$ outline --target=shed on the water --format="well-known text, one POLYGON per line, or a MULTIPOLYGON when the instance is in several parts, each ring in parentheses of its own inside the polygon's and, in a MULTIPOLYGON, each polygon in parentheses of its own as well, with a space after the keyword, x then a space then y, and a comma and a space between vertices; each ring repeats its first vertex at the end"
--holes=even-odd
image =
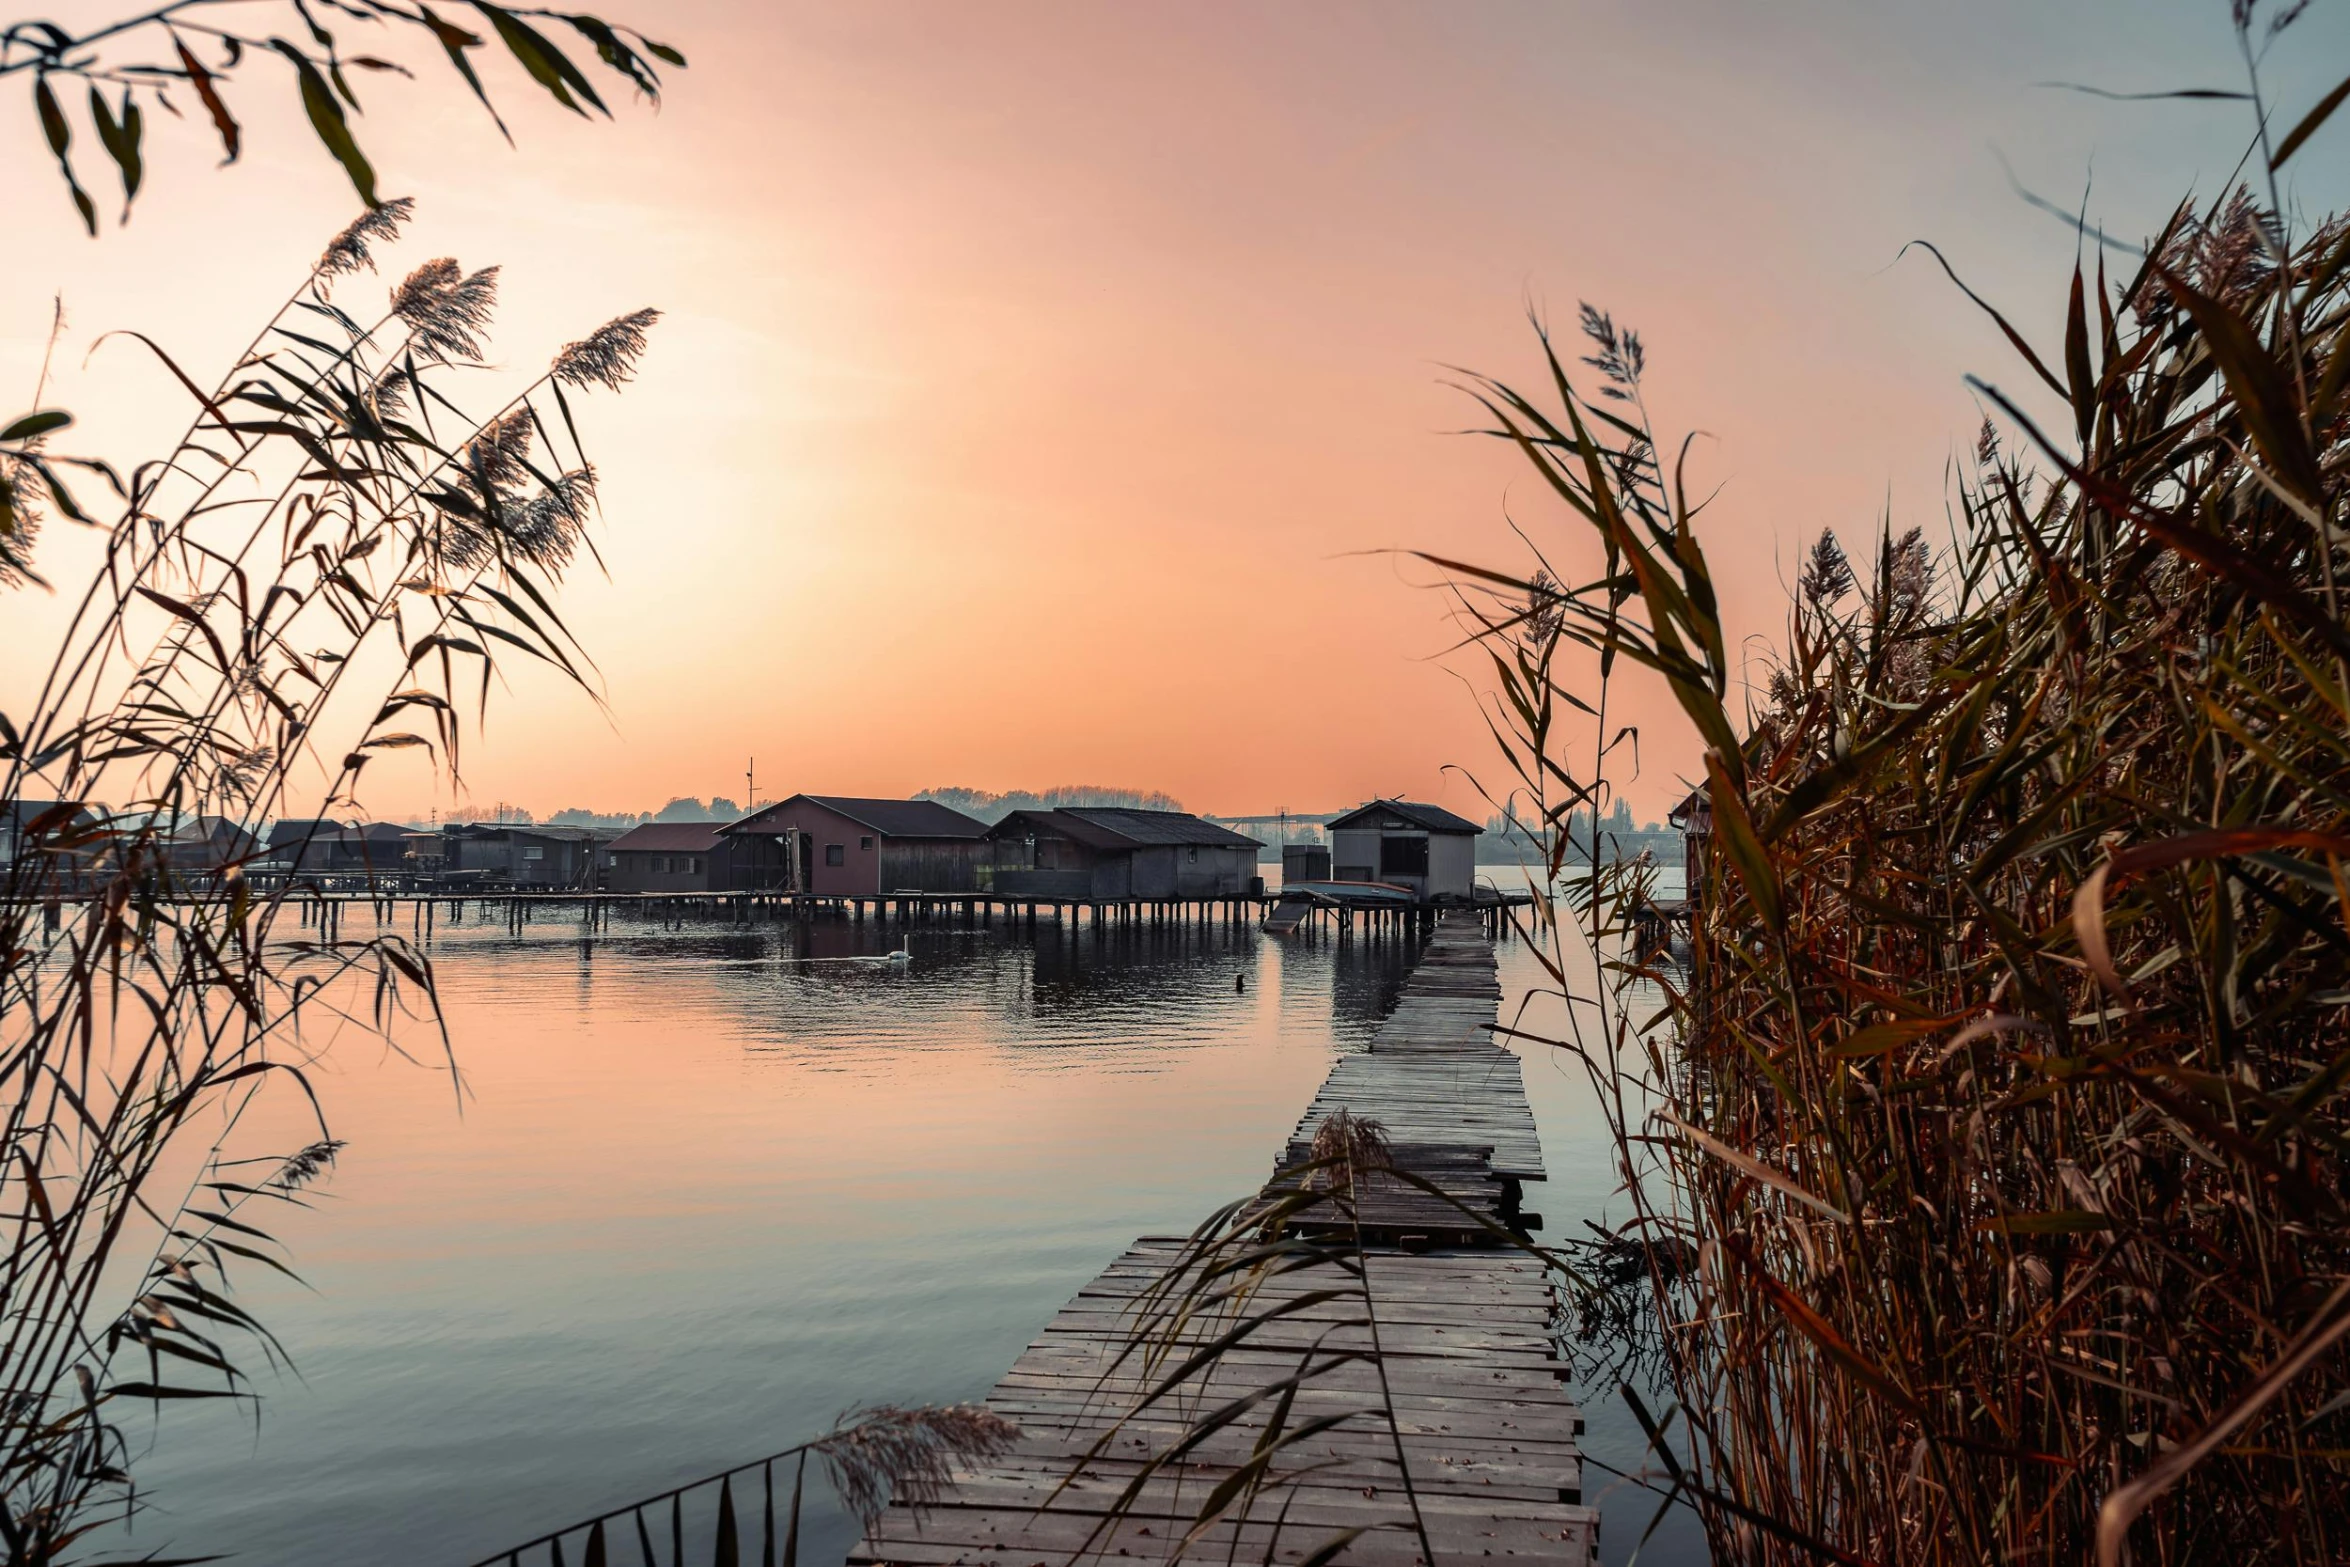
POLYGON ((1237 897, 1252 892, 1259 841, 1184 812, 1116 808, 1076 807, 1012 812, 988 830, 987 890, 1002 898, 1055 898, 1099 902, 1133 899, 1185 901, 1237 897))
POLYGON ((679 893, 728 890, 736 887, 732 871, 738 841, 724 834, 725 823, 715 821, 646 823, 630 830, 608 845, 612 864, 608 882, 611 891, 637 893, 679 893))
POLYGON ((1473 897, 1477 839, 1483 828, 1438 806, 1405 801, 1378 799, 1330 820, 1327 829, 1336 880, 1380 882, 1405 888, 1425 900, 1473 897))
POLYGON ((441 875, 446 881, 506 887, 567 890, 595 888, 600 878, 600 852, 608 839, 593 829, 501 823, 478 823, 445 827, 441 834, 444 850, 441 875))
POLYGON ((365 877, 376 881, 406 875, 411 867, 407 857, 409 827, 396 823, 290 818, 274 822, 256 867, 298 877, 365 877))
POLYGON ((736 886, 844 897, 873 897, 900 893, 954 894, 978 891, 978 866, 984 852, 987 824, 934 801, 796 794, 723 827, 722 833, 734 842, 736 886))
POLYGON ((217 815, 199 815, 184 820, 160 845, 174 871, 184 875, 209 876, 246 864, 262 851, 258 837, 235 819, 217 815))
POLYGON ((22 896, 37 888, 43 893, 88 889, 96 875, 100 855, 108 846, 102 806, 95 810, 78 802, 8 799, 0 801, 0 881, 6 881, 22 896))
POLYGON ((1704 864, 1712 829, 1710 798, 1702 787, 1691 791, 1668 813, 1667 822, 1681 832, 1683 840, 1683 897, 1689 904, 1694 905, 1704 884, 1704 864))

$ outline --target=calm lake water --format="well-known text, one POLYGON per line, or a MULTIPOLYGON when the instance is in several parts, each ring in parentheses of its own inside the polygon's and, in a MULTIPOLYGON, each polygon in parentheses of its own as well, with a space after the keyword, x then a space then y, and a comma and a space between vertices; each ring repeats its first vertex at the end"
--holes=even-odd
MULTIPOLYGON (((1258 1184, 1336 1052, 1360 1048, 1389 1007, 1414 954, 1398 942, 1279 939, 1217 927, 1118 937, 916 929, 910 967, 871 961, 895 941, 870 927, 621 923, 588 939, 567 919, 512 934, 496 914, 487 925, 440 925, 433 946, 464 1087, 355 1034, 330 1052, 318 1082, 346 1154, 314 1206, 281 1224, 308 1290, 255 1273, 243 1297, 283 1339, 298 1373, 262 1379, 263 1414, 175 1409, 139 1473, 150 1503, 133 1543, 263 1563, 465 1563, 551 1527, 802 1439, 854 1404, 980 1398, 1063 1301, 1139 1234, 1182 1229, 1258 1184)), ((1527 1194, 1555 1236, 1606 1210, 1614 1181, 1578 1069, 1536 1058, 1527 1074, 1554 1179, 1527 1194)), ((1618 1400, 1585 1388, 1594 1456, 1636 1462, 1640 1441, 1618 1400)), ((1606 1496, 1605 1557, 1625 1561, 1651 1510, 1624 1494, 1606 1496)), ((812 1492, 807 1560, 838 1562, 854 1526, 812 1492)), ((1695 1562, 1692 1530, 1671 1527, 1640 1554, 1642 1562, 1695 1562)), ((1504 946, 1505 986, 1533 978, 1524 950, 1504 946)))

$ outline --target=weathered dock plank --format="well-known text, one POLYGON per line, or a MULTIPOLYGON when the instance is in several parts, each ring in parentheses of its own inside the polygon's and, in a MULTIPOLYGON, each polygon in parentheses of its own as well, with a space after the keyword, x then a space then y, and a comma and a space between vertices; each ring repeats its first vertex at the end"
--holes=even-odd
POLYGON ((1395 1007, 1364 1051, 1340 1057, 1300 1123, 1294 1139, 1309 1142, 1322 1122, 1342 1108, 1379 1121, 1393 1144, 1487 1149, 1494 1177, 1520 1182, 1545 1179, 1540 1140, 1524 1089, 1521 1063, 1491 1034, 1501 996, 1493 948, 1474 917, 1442 917, 1395 1007))
MULTIPOLYGON (((1183 1237, 1145 1237, 1076 1294, 989 1394, 989 1407, 1021 1426, 1020 1441, 1003 1457, 960 1475, 934 1506, 892 1505, 850 1562, 1032 1567, 1185 1559, 1296 1565, 1353 1533, 1329 1560, 1341 1567, 1404 1567, 1516 1557, 1583 1567, 1596 1560, 1597 1513, 1582 1504, 1581 1418, 1555 1351, 1553 1282, 1537 1260, 1509 1247, 1440 1198, 1375 1176, 1357 1190, 1350 1256, 1256 1279, 1241 1305, 1160 1324, 1148 1364, 1135 1348, 1138 1322, 1163 1307, 1168 1280, 1199 1259, 1183 1237), (1216 1488, 1244 1475, 1272 1431, 1335 1422, 1280 1450, 1276 1472, 1203 1529, 1194 1525, 1216 1488), (1262 1315, 1275 1304, 1287 1308, 1171 1384, 1192 1350, 1217 1342, 1244 1309, 1262 1315), (1200 1418, 1221 1409, 1229 1417, 1202 1437, 1200 1418), (1289 1398, 1261 1396, 1294 1378, 1289 1398)), ((1276 1166, 1276 1175, 1306 1160, 1315 1128, 1342 1108, 1385 1127, 1398 1162, 1485 1216, 1511 1221, 1519 1181, 1543 1178, 1542 1153, 1515 1059, 1490 1034, 1500 996, 1491 947, 1470 915, 1441 920, 1399 1004, 1364 1053, 1341 1057, 1276 1166)))

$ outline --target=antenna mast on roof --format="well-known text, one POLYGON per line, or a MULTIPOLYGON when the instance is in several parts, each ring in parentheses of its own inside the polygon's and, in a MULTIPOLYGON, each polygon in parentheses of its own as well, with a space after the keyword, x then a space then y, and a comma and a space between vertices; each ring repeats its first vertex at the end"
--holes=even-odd
POLYGON ((755 783, 755 756, 749 758, 746 770, 746 811, 754 811, 758 808, 755 783))

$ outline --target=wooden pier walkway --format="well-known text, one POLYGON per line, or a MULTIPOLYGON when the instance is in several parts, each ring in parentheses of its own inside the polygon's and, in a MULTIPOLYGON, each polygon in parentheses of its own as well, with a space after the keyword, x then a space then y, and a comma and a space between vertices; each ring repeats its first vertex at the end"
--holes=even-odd
MULTIPOLYGON (((1519 1558, 1583 1567, 1596 1560, 1597 1513, 1582 1504, 1578 1413, 1553 1344, 1556 1299, 1544 1267, 1475 1220, 1402 1182, 1370 1180, 1357 1195, 1360 1279, 1334 1261, 1263 1278, 1248 1310, 1296 1302, 1137 1414, 1137 1404, 1167 1369, 1146 1375, 1129 1349, 1138 1317, 1163 1308, 1168 1278, 1198 1260, 1186 1237, 1145 1237, 1076 1295, 991 1392, 988 1406, 1023 1429, 1011 1453, 958 1477, 933 1506, 892 1505, 850 1562, 1031 1567, 1172 1560, 1389 1567, 1519 1558), (1286 1432, 1323 1418, 1337 1422, 1280 1451, 1276 1474, 1249 1491, 1249 1467, 1278 1421, 1286 1432), (1245 1495, 1191 1539, 1204 1502, 1228 1484, 1245 1495), (1201 1440, 1202 1416, 1255 1398, 1201 1440), (1119 1499, 1159 1458, 1164 1460, 1122 1508, 1119 1499)), ((1324 1119, 1342 1108, 1387 1128, 1397 1159, 1503 1225, 1537 1223, 1517 1206, 1523 1181, 1543 1179, 1542 1155, 1515 1058, 1491 1037, 1501 991, 1477 913, 1442 916, 1398 1006, 1365 1052, 1342 1057, 1276 1164, 1275 1194, 1324 1119)), ((1173 1364, 1232 1329, 1235 1317, 1208 1311, 1158 1340, 1173 1364)))

